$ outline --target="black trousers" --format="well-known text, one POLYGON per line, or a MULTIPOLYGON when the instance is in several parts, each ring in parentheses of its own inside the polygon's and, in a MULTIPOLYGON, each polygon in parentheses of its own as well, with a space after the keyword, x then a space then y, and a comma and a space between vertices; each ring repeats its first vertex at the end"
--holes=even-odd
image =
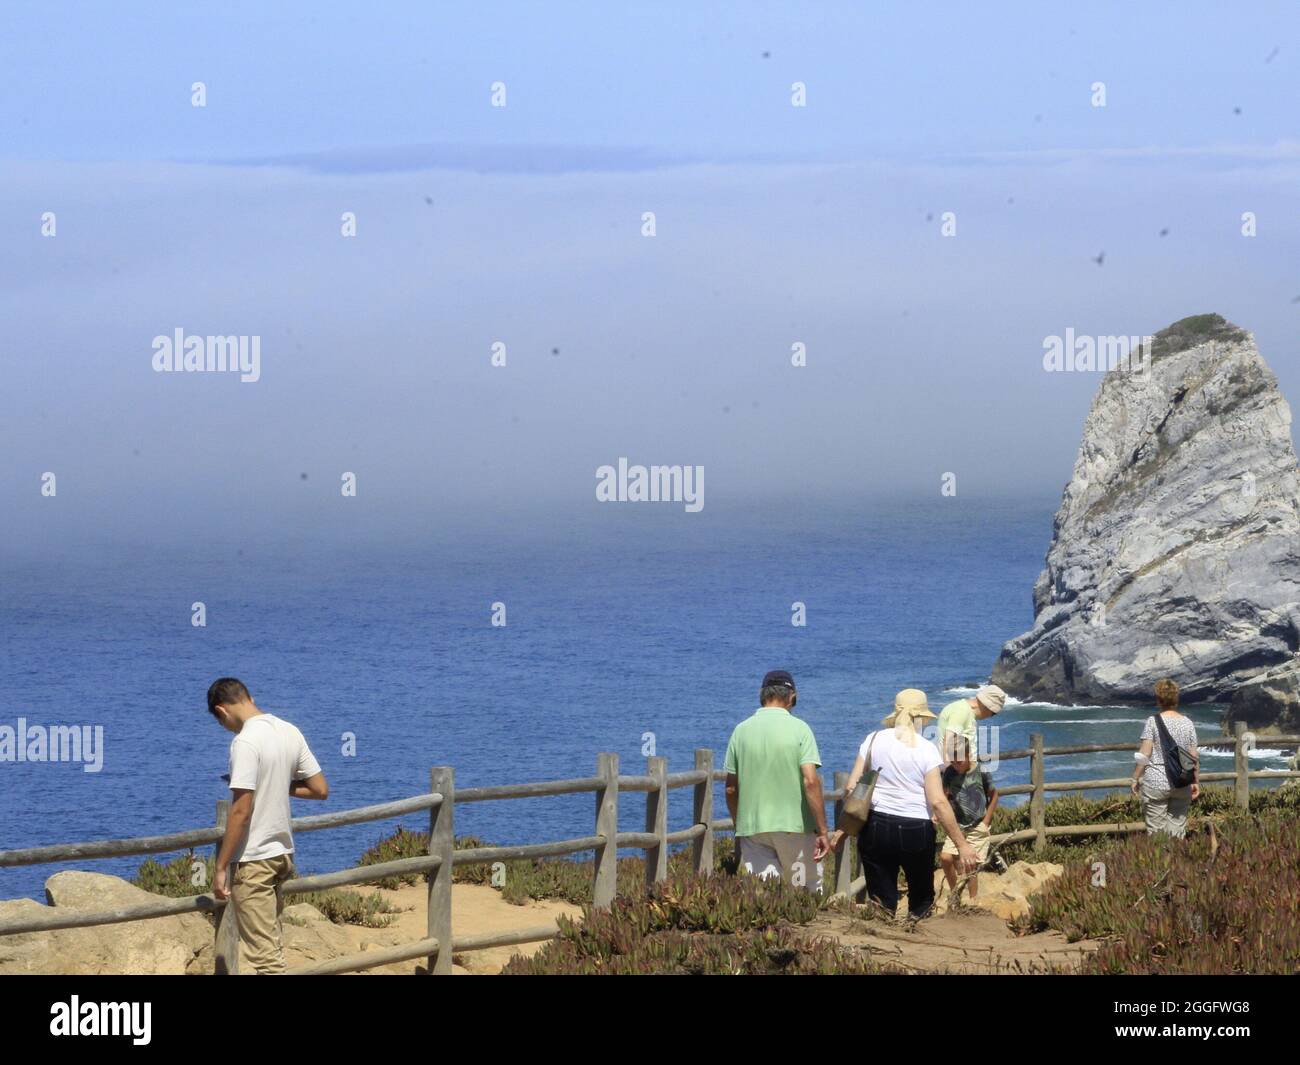
POLYGON ((899 897, 897 883, 900 866, 905 876, 907 885, 909 917, 924 917, 933 906, 936 832, 931 820, 899 817, 873 810, 858 839, 860 855, 867 883, 868 896, 882 905, 891 915, 895 912, 899 897))

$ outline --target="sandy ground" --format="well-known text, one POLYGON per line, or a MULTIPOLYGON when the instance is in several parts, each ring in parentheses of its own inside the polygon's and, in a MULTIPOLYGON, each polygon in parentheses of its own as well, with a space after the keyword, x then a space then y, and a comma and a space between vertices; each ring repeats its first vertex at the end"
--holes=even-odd
MULTIPOLYGON (((455 884, 453 888, 453 928, 457 937, 519 930, 554 923, 557 916, 580 916, 581 907, 558 901, 538 901, 519 906, 504 902, 499 891, 485 885, 455 884)), ((421 883, 394 890, 374 889, 399 911, 390 925, 379 930, 347 925, 333 928, 344 930, 353 942, 353 951, 411 942, 425 937, 427 925, 427 888, 421 883)), ((532 943, 470 952, 454 955, 453 973, 463 975, 497 974, 515 953, 530 956, 544 944, 532 943)), ((413 974, 424 969, 425 961, 421 959, 365 970, 372 974, 413 974)))
MULTIPOLYGON (((802 930, 812 935, 835 937, 845 946, 866 952, 876 961, 918 972, 951 972, 965 974, 1011 974, 1074 970, 1098 944, 1086 940, 1072 944, 1056 931, 1017 936, 1001 916, 965 906, 954 912, 940 912, 912 927, 901 921, 870 920, 833 910, 823 912, 802 930)), ((519 907, 504 901, 498 891, 486 885, 458 884, 453 885, 453 926, 457 936, 487 934, 554 924, 557 916, 579 917, 582 908, 560 901, 535 901, 519 907)), ((426 887, 421 884, 378 892, 398 910, 391 925, 379 930, 347 925, 329 925, 328 934, 350 953, 423 939, 426 929, 426 887)), ((530 956, 542 946, 541 942, 456 954, 452 971, 460 975, 496 975, 515 953, 530 956)), ((370 974, 412 974, 424 971, 424 959, 365 970, 370 974)), ((286 953, 290 965, 311 963, 312 957, 295 956, 292 932, 286 934, 286 953)), ((981 894, 996 887, 1000 878, 986 874, 981 877, 981 894)), ((935 873, 940 902, 947 902, 940 873, 935 873)), ((900 917, 906 914, 905 901, 899 907, 900 917)))
POLYGON ((845 946, 868 952, 874 961, 922 973, 1007 974, 1073 970, 1098 945, 1087 940, 1072 944, 1055 931, 1017 937, 1004 920, 986 911, 963 910, 927 918, 910 930, 906 925, 874 920, 868 921, 833 913, 823 913, 807 926, 809 933, 836 937, 845 946))
MULTIPOLYGON (((824 912, 804 929, 813 936, 832 936, 846 946, 869 953, 874 960, 919 972, 952 972, 966 974, 1007 974, 1073 970, 1098 944, 1086 941, 1071 944, 1056 931, 1016 936, 1005 920, 987 911, 963 909, 930 917, 915 927, 878 920, 869 921, 835 912, 824 912)), ((554 922, 557 915, 578 916, 581 908, 564 902, 544 901, 517 907, 503 901, 499 892, 485 885, 456 885, 453 890, 453 920, 457 935, 470 935, 528 928, 554 922)), ((401 910, 388 928, 376 930, 343 926, 355 943, 353 950, 415 940, 425 935, 426 893, 423 884, 380 893, 401 910)), ((464 953, 455 957, 454 973, 464 975, 497 974, 515 953, 530 955, 542 945, 538 943, 464 953)), ((412 974, 424 969, 421 960, 368 970, 375 974, 412 974)))
MULTIPOLYGON (((1006 921, 1007 908, 998 913, 975 907, 963 892, 963 904, 950 911, 952 899, 941 870, 936 870, 934 881, 936 904, 931 916, 913 926, 906 923, 907 905, 906 896, 901 897, 894 922, 880 919, 868 920, 836 911, 825 911, 807 927, 811 934, 836 937, 843 945, 867 952, 877 962, 923 973, 1000 974, 1063 972, 1076 970, 1083 959, 1100 945, 1091 941, 1068 942, 1062 934, 1052 931, 1018 936, 1006 921)), ((1037 867, 1019 863, 1005 876, 984 871, 979 878, 979 892, 986 905, 992 902, 996 909, 1002 888, 1010 888, 1023 907, 1023 888, 1055 867, 1047 863, 1037 867)))

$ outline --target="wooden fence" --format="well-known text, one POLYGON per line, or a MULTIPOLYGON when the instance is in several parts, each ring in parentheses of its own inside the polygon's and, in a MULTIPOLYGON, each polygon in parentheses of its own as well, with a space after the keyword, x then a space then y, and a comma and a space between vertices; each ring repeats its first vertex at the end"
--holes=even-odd
MULTIPOLYGON (((556 936, 554 924, 489 935, 455 937, 451 914, 453 867, 594 852, 593 902, 607 908, 615 897, 617 850, 643 850, 648 884, 666 879, 670 847, 690 844, 692 868, 701 873, 712 872, 714 834, 735 830, 731 819, 713 819, 715 783, 725 780, 725 772, 715 769, 713 751, 700 748, 691 771, 669 774, 665 758, 650 757, 643 776, 620 775, 618 754, 600 753, 593 777, 535 783, 456 789, 452 767, 434 767, 428 793, 398 801, 292 820, 293 832, 299 834, 429 811, 430 834, 428 854, 288 880, 280 889, 285 896, 372 882, 383 877, 424 873, 429 887, 426 937, 416 942, 342 957, 292 971, 296 974, 338 974, 426 957, 430 974, 450 974, 453 954, 547 940, 556 936), (595 796, 594 829, 589 836, 536 844, 455 849, 454 816, 457 804, 591 792, 595 796), (645 793, 644 832, 618 832, 620 793, 645 793), (677 831, 667 831, 669 791, 692 788, 692 825, 677 831)), ((999 788, 1001 796, 1030 794, 1030 829, 992 837, 993 844, 1032 841, 1037 850, 1050 837, 1104 835, 1142 830, 1141 822, 1046 827, 1043 811, 1046 793, 1128 787, 1131 777, 1046 783, 1043 762, 1050 756, 1133 750, 1132 743, 1044 748, 1041 734, 1033 734, 1028 749, 997 753, 998 761, 1030 758, 1031 784, 999 788)), ((212 913, 216 919, 214 972, 228 975, 238 971, 238 936, 235 908, 207 893, 103 912, 51 910, 50 914, 0 922, 0 936, 129 922, 187 913, 212 913)), ((160 836, 89 842, 0 851, 0 868, 170 852, 219 843, 224 831, 228 803, 218 803, 216 826, 160 836)), ((1233 738, 1202 740, 1201 747, 1234 746, 1234 772, 1200 773, 1202 783, 1234 780, 1236 805, 1248 808, 1250 780, 1300 777, 1300 771, 1249 771, 1247 732, 1239 725, 1233 738)), ((853 848, 846 844, 835 858, 832 890, 857 897, 866 887, 853 848)), ((834 773, 835 788, 824 795, 838 815, 847 773, 834 773)), ((1268 736, 1270 747, 1300 747, 1300 736, 1268 736)))

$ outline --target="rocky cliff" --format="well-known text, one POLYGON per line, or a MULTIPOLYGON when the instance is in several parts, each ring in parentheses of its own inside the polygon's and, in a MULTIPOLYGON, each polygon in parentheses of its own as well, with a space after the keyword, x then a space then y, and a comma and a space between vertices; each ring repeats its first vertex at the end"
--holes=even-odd
POLYGON ((1240 686, 1235 693, 1224 719, 1224 726, 1226 731, 1237 721, 1242 721, 1252 730, 1285 734, 1300 734, 1300 660, 1294 659, 1258 675, 1240 686))
POLYGON ((1174 324, 1155 336, 1147 366, 1105 374, 1086 421, 1078 457, 1055 519, 1046 565, 1033 587, 1034 627, 1004 646, 991 678, 1014 696, 1052 702, 1151 701, 1154 681, 1168 675, 1178 682, 1187 701, 1227 701, 1240 684, 1295 657, 1300 644, 1300 480, 1290 433, 1290 411, 1250 334, 1215 315, 1200 315, 1174 324))

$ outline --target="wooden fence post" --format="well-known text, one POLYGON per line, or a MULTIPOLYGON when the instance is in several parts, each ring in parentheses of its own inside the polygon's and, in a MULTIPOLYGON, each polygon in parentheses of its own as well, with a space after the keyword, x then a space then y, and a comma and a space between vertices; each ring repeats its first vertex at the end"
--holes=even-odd
POLYGON ((704 832, 695 839, 693 847, 693 866, 696 875, 707 876, 713 872, 714 859, 713 854, 714 836, 712 826, 714 801, 713 796, 713 777, 714 755, 712 749, 695 749, 695 769, 705 773, 705 779, 694 787, 694 824, 704 826, 704 832))
MULTIPOLYGON (((850 838, 846 838, 842 843, 839 851, 835 855, 835 882, 834 893, 847 894, 853 879, 853 862, 850 848, 855 842, 850 838)), ((835 771, 833 775, 833 789, 844 792, 849 776, 848 771, 835 771)), ((833 821, 831 827, 833 832, 835 826, 839 824, 844 802, 844 795, 834 803, 833 821)))
POLYGON ((594 862, 593 907, 608 910, 617 892, 617 856, 619 755, 615 753, 599 753, 597 759, 597 774, 604 782, 596 791, 595 835, 602 837, 607 841, 595 849, 594 862))
POLYGON ((429 855, 441 857, 441 864, 428 875, 427 937, 438 939, 438 953, 428 958, 428 973, 435 975, 451 975, 453 959, 452 898, 454 842, 454 768, 445 766, 431 769, 431 792, 442 794, 442 802, 430 810, 430 824, 429 855))
POLYGON ((1236 721, 1234 725, 1235 744, 1234 749, 1236 775, 1234 793, 1236 806, 1244 811, 1249 811, 1249 794, 1250 790, 1248 746, 1246 741, 1247 723, 1243 721, 1236 721))
POLYGON ((1030 826, 1036 833, 1033 847, 1034 851, 1041 851, 1046 846, 1045 817, 1045 794, 1044 790, 1045 776, 1043 746, 1043 736, 1039 732, 1030 735, 1031 747, 1031 781, 1033 788, 1030 805, 1030 826))
POLYGON ((647 759, 647 775, 655 779, 655 786, 647 793, 645 827, 645 832, 656 834, 659 842, 645 851, 646 881, 648 886, 666 879, 668 859, 667 830, 667 801, 668 793, 666 785, 667 763, 664 757, 652 756, 647 759))
MULTIPOLYGON (((237 975, 239 971, 239 939, 236 908, 232 896, 218 914, 214 945, 214 975, 237 975)), ((224 832, 228 821, 229 800, 221 800, 217 802, 216 827, 224 832)), ((233 862, 227 873, 227 888, 233 888, 234 867, 233 862)), ((214 848, 214 877, 216 870, 216 859, 220 856, 221 842, 220 838, 214 848)))

